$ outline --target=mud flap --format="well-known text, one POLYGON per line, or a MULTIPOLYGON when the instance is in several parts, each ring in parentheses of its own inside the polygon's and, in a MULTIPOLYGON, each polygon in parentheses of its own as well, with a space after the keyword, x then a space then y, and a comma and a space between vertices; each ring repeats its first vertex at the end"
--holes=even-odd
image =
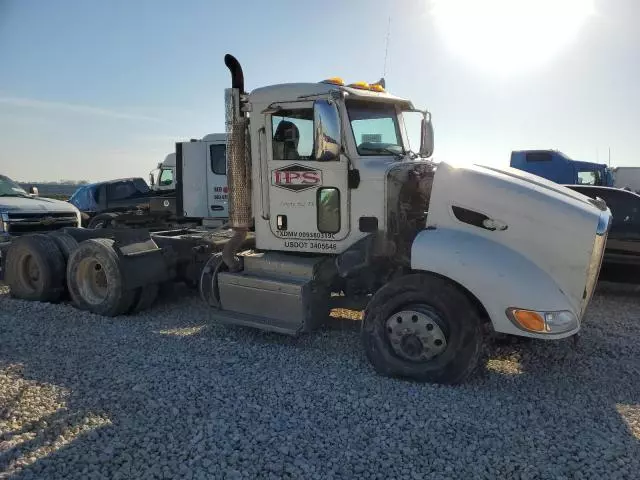
POLYGON ((133 289, 163 282, 172 279, 175 275, 169 268, 163 251, 151 237, 148 231, 131 229, 131 230, 124 229, 113 232, 114 244, 114 249, 118 257, 123 274, 124 285, 126 289, 133 289))

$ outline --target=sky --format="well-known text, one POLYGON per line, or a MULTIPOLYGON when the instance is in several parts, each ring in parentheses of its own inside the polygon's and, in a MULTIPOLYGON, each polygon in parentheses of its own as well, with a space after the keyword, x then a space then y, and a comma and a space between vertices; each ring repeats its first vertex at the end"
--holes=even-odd
POLYGON ((467 0, 360 0, 315 2, 287 0, 228 2, 209 0, 0 0, 0 172, 20 181, 99 180, 129 176, 144 176, 173 149, 175 142, 224 131, 224 90, 231 82, 222 58, 226 52, 237 56, 244 69, 246 90, 277 83, 320 80, 337 75, 348 81, 377 81, 384 73, 388 91, 432 112, 435 134, 435 158, 460 163, 508 165, 511 150, 530 148, 556 148, 578 160, 607 162, 610 148, 612 166, 640 166, 637 150, 640 127, 640 7, 638 0, 488 0, 472 3, 467 0))

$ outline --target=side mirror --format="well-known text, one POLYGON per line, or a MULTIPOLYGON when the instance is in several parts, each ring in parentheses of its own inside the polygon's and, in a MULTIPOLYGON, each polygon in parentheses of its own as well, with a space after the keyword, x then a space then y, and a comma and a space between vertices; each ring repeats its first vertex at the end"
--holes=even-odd
POLYGON ((150 173, 149 176, 149 182, 150 186, 154 186, 155 185, 155 181, 153 173, 150 173))
POLYGON ((31 195, 38 196, 39 194, 38 188, 36 186, 32 186, 29 188, 29 192, 31 195))
POLYGON ((314 125, 315 161, 334 161, 339 159, 341 144, 341 129, 340 118, 337 106, 334 102, 324 99, 319 99, 314 102, 314 125))
POLYGON ((429 157, 433 154, 434 148, 434 133, 433 126, 431 120, 431 116, 430 112, 425 112, 421 124, 421 139, 419 155, 425 157, 429 157))

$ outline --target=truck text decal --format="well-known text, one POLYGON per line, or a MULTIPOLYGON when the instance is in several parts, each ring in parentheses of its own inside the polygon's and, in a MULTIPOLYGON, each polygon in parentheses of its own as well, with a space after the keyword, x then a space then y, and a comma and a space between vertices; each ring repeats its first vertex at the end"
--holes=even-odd
POLYGON ((293 240, 289 240, 284 242, 284 248, 289 249, 293 249, 297 250, 304 249, 306 250, 311 249, 325 251, 337 250, 337 244, 330 242, 306 241, 293 240))
POLYGON ((277 187, 296 192, 302 191, 317 186, 322 185, 322 171, 317 169, 298 164, 293 164, 288 166, 271 171, 271 184, 277 187))
POLYGON ((277 234, 281 237, 286 238, 309 239, 334 239, 335 235, 331 233, 311 232, 305 232, 283 231, 278 231, 277 234))

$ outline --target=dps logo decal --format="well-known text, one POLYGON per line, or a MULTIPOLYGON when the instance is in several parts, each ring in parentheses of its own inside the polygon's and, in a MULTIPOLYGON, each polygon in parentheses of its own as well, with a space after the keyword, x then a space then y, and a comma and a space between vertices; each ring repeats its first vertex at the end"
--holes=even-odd
POLYGON ((271 184, 277 187, 297 192, 309 189, 322 184, 322 171, 299 164, 294 164, 271 171, 271 184))

